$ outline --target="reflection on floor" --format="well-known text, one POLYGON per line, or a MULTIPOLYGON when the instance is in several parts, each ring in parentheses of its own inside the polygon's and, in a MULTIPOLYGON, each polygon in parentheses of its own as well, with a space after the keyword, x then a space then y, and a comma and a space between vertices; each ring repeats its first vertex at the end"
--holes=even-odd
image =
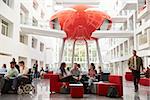
MULTIPOLYGON (((0 96, 0 100, 57 100, 61 98, 61 100, 75 100, 71 98, 70 95, 62 94, 50 94, 49 89, 49 81, 47 80, 35 80, 34 83, 37 90, 35 94, 20 95, 14 94, 7 94, 0 96)), ((91 95, 87 94, 83 96, 85 97, 78 100, 98 100, 96 99, 101 100, 150 100, 150 87, 140 86, 140 89, 138 93, 135 93, 133 88, 133 84, 134 83, 125 81, 124 84, 124 94, 123 98, 119 98, 115 99, 117 98, 114 99, 103 96, 102 96, 91 95)))

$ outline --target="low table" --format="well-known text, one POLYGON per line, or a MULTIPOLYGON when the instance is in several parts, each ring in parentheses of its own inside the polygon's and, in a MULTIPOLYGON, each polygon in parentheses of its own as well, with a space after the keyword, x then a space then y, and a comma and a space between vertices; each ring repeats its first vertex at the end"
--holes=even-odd
POLYGON ((83 84, 69 84, 70 90, 70 94, 72 98, 82 98, 84 93, 84 89, 83 84))

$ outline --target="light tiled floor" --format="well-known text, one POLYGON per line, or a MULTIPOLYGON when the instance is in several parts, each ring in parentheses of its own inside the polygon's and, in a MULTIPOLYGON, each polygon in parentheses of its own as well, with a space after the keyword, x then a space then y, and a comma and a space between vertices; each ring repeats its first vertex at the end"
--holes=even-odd
MULTIPOLYGON (((34 83, 37 90, 35 94, 18 95, 16 94, 5 94, 1 96, 0 95, 0 100, 59 100, 57 99, 66 100, 75 100, 69 96, 71 95, 61 94, 50 94, 49 89, 49 81, 47 80, 35 80, 34 83)), ((90 99, 95 100, 150 100, 150 87, 140 86, 140 89, 138 93, 135 93, 133 87, 133 83, 131 82, 124 81, 124 96, 121 98, 114 99, 103 96, 91 95, 87 94, 83 96, 85 97, 78 100, 92 100, 90 99)))

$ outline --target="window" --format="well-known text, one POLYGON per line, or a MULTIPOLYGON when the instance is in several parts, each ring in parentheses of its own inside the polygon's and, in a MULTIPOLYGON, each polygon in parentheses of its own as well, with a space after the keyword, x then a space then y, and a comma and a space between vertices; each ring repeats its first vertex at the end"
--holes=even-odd
POLYGON ((21 5, 20 10, 20 23, 23 24, 28 24, 28 17, 29 13, 28 10, 24 7, 25 6, 21 4, 20 7, 21 5))
POLYGON ((32 48, 37 48, 37 39, 33 37, 32 40, 32 48))
POLYGON ((120 47, 120 56, 123 56, 123 44, 121 44, 120 47))
POLYGON ((45 15, 42 9, 41 11, 41 18, 43 19, 45 15))
POLYGON ((20 34, 20 42, 24 44, 28 44, 28 36, 26 35, 20 34))
POLYGON ((40 43, 40 51, 43 52, 44 50, 44 44, 42 43, 40 43))
POLYGON ((38 22, 33 16, 32 21, 32 26, 38 26, 38 22))
POLYGON ((138 40, 140 46, 141 45, 148 43, 146 42, 148 42, 147 39, 148 41, 147 37, 147 33, 143 34, 138 35, 139 42, 138 40))
POLYGON ((9 0, 3 0, 3 2, 9 6, 9 0))
POLYGON ((8 23, 6 21, 2 20, 2 26, 1 33, 6 36, 9 36, 8 31, 8 23))
POLYGON ((128 53, 128 47, 129 49, 128 45, 128 41, 125 41, 124 43, 124 47, 125 55, 129 54, 128 53))
POLYGON ((39 6, 36 0, 33 0, 33 8, 36 10, 38 7, 39 6))

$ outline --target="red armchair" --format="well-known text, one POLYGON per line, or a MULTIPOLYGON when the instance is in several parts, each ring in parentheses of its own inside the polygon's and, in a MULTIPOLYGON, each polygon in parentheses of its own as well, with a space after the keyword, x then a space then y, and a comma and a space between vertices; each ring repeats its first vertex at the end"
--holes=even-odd
POLYGON ((50 75, 52 75, 52 73, 45 73, 43 76, 44 79, 50 79, 50 75))
POLYGON ((50 71, 46 74, 53 74, 53 71, 50 71))
POLYGON ((139 82, 140 84, 141 85, 146 86, 150 86, 150 78, 141 78, 139 82))
MULTIPOLYGON (((57 74, 50 74, 50 78, 49 76, 50 82, 50 92, 55 92, 59 93, 60 91, 61 86, 62 88, 63 82, 58 81, 61 79, 59 79, 59 75, 57 74)), ((65 82, 68 87, 69 85, 69 83, 65 82)))
POLYGON ((114 75, 110 75, 109 78, 109 83, 98 83, 97 94, 100 95, 106 96, 108 91, 108 88, 111 86, 115 86, 118 92, 118 96, 120 97, 123 96, 123 89, 122 76, 114 75))
POLYGON ((133 79, 133 77, 132 72, 126 72, 125 77, 126 80, 128 81, 132 81, 133 79))

